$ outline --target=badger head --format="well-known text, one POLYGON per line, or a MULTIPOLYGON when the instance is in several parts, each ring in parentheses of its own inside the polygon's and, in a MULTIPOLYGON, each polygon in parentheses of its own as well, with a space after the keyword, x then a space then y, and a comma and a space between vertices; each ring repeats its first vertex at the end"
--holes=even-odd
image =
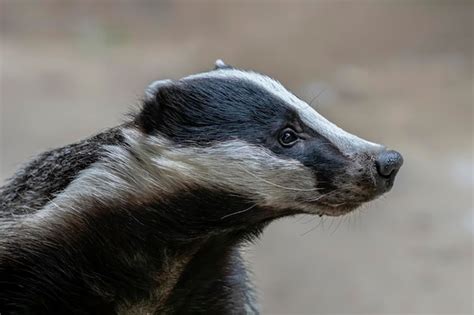
POLYGON ((392 186, 396 175, 402 163, 401 155, 382 146, 362 139, 339 128, 317 113, 314 109, 291 93, 278 82, 264 75, 231 67, 218 60, 214 71, 189 76, 178 80, 166 80, 153 82, 146 91, 145 103, 135 122, 146 136, 147 152, 153 156, 153 165, 158 171, 163 189, 185 191, 199 187, 224 194, 240 196, 249 204, 269 211, 277 216, 281 213, 306 213, 335 216, 346 213, 388 191, 392 186))

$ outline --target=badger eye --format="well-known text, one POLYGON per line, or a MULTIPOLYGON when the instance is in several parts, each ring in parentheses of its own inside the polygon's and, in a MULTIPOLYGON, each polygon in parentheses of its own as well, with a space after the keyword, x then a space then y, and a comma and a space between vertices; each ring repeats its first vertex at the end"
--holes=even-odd
POLYGON ((293 145, 298 139, 298 137, 296 133, 293 129, 287 128, 281 132, 279 139, 279 141, 282 146, 288 147, 293 145))

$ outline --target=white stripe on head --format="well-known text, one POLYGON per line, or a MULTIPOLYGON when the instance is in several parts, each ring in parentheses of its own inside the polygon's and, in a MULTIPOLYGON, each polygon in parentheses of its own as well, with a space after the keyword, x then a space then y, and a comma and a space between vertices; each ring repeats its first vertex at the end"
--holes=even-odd
POLYGON ((329 140, 345 154, 352 154, 361 151, 376 151, 382 148, 380 145, 367 141, 345 131, 329 121, 313 109, 313 108, 290 92, 279 82, 267 76, 257 73, 249 71, 244 71, 236 69, 224 69, 187 76, 181 80, 189 80, 207 78, 243 80, 254 84, 276 97, 280 99, 297 111, 302 121, 308 126, 329 140))

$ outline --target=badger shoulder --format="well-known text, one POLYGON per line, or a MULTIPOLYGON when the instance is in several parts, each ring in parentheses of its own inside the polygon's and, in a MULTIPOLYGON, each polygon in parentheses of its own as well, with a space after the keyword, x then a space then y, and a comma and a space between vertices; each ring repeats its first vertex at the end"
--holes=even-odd
POLYGON ((121 131, 121 127, 115 127, 81 141, 48 151, 42 153, 23 165, 0 189, 0 217, 15 214, 27 214, 35 211, 41 208, 49 201, 53 200, 55 196, 65 189, 78 175, 81 171, 87 168, 100 159, 106 145, 125 145, 121 131))

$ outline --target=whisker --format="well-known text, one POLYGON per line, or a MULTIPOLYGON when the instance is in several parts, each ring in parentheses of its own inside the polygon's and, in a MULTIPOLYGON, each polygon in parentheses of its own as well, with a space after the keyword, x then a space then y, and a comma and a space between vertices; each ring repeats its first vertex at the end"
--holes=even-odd
POLYGON ((282 186, 280 185, 267 180, 256 175, 251 172, 243 167, 240 168, 250 175, 266 183, 274 186, 280 188, 292 191, 303 191, 307 192, 320 190, 320 188, 302 189, 304 188, 295 188, 282 186))
POLYGON ((338 230, 341 225, 341 224, 343 221, 342 219, 338 219, 338 224, 337 224, 335 229, 330 233, 331 236, 338 230))
POLYGON ((314 216, 312 216, 304 222, 303 223, 303 224, 307 224, 312 222, 317 219, 317 217, 313 215, 314 216))
POLYGON ((299 222, 303 220, 304 219, 306 219, 307 215, 303 214, 301 215, 299 215, 295 220, 295 222, 299 222))
POLYGON ((332 226, 333 228, 334 220, 336 218, 332 217, 330 219, 330 223, 327 231, 329 231, 327 232, 331 231, 332 226))
POLYGON ((304 235, 308 234, 316 229, 320 226, 323 226, 324 228, 324 222, 325 218, 323 217, 319 218, 321 219, 320 222, 313 227, 307 231, 301 234, 300 236, 306 236, 304 235))
POLYGON ((343 189, 345 188, 339 188, 334 190, 333 190, 325 194, 320 195, 315 198, 312 198, 308 200, 312 202, 317 201, 331 194, 339 192, 343 189))
POLYGON ((326 89, 324 87, 317 95, 312 98, 309 104, 312 107, 313 102, 317 99, 324 93, 326 89))
POLYGON ((255 204, 251 206, 250 207, 243 210, 237 211, 233 213, 225 215, 220 218, 222 220, 235 215, 243 213, 249 211, 255 207, 257 205, 255 204))

